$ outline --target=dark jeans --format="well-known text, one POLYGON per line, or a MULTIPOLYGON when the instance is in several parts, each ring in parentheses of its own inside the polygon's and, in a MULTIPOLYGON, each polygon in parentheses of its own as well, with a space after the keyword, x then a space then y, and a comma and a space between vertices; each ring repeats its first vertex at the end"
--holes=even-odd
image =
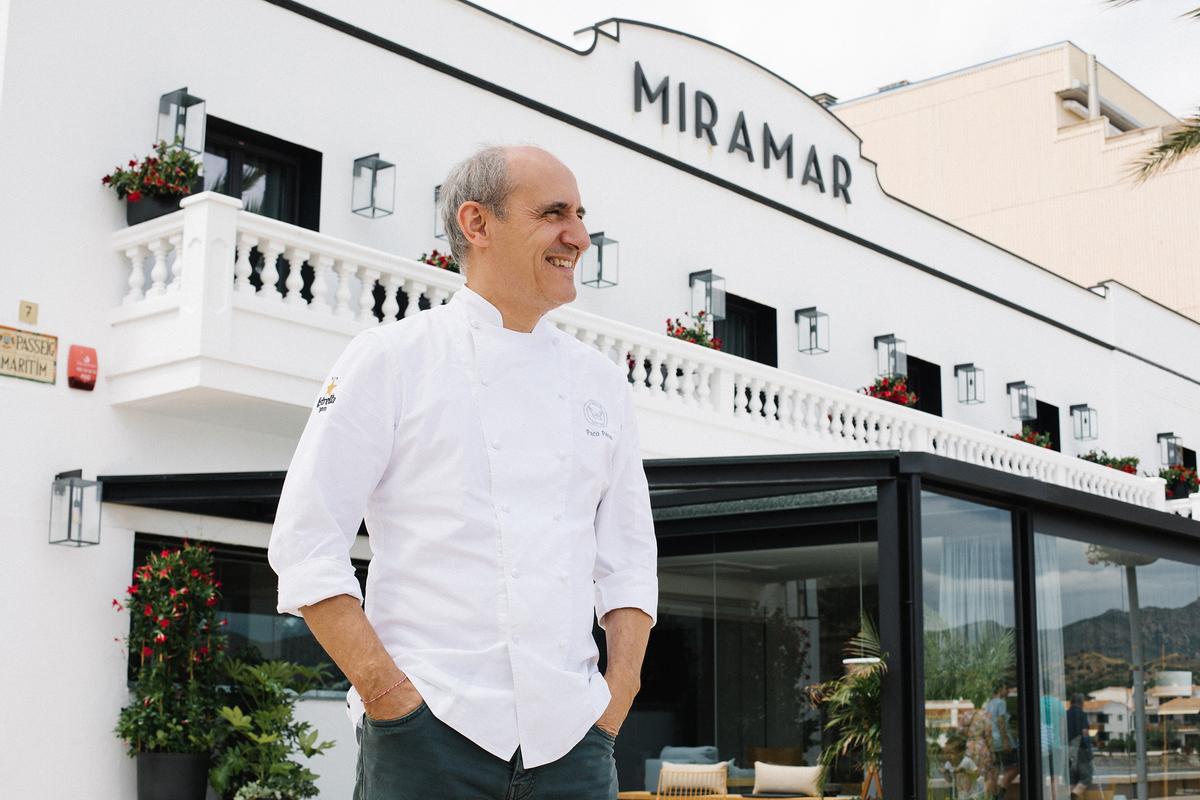
POLYGON ((508 762, 492 755, 444 723, 423 704, 413 712, 397 719, 378 722, 366 718, 358 730, 359 752, 354 800, 428 800, 442 797, 452 800, 616 800, 617 779, 612 737, 595 726, 565 755, 556 761, 529 770, 523 767, 520 748, 508 762))

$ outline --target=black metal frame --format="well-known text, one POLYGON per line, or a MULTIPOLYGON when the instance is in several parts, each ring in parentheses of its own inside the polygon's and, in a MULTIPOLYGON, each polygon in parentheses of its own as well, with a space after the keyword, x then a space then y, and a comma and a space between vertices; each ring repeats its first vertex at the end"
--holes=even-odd
MULTIPOLYGON (((897 569, 879 569, 879 632, 890 670, 883 697, 883 790, 885 797, 918 800, 925 797, 926 760, 924 726, 921 554, 921 494, 924 489, 1011 510, 1018 650, 1017 668, 1022 798, 1037 799, 1041 784, 1035 591, 1034 530, 1059 536, 1149 549, 1165 557, 1200 563, 1200 522, 928 453, 881 451, 790 455, 650 460, 644 463, 654 507, 664 509, 700 503, 750 499, 855 486, 875 486, 874 512, 862 504, 826 507, 817 512, 825 522, 852 524, 875 514, 880 564, 895 564, 897 569)), ((285 472, 189 475, 100 476, 107 502, 271 522, 285 472)), ((739 543, 762 547, 786 536, 801 512, 783 509, 656 522, 657 535, 668 549, 688 548, 688 538, 737 533, 739 543)))

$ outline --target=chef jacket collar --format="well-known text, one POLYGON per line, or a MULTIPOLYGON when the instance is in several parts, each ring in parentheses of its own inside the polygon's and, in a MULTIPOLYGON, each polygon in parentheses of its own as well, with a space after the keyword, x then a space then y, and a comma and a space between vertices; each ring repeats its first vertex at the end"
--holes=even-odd
POLYGON ((531 332, 527 334, 523 332, 514 331, 504 328, 502 313, 491 302, 464 284, 451 298, 450 303, 462 305, 469 318, 479 322, 501 328, 515 335, 547 337, 553 326, 544 315, 540 318, 531 332))

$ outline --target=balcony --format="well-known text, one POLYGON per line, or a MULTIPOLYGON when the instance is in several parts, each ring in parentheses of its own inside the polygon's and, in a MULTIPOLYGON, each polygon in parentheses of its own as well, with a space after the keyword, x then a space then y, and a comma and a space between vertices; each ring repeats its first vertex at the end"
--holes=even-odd
MULTIPOLYGON (((116 232, 112 243, 128 267, 128 292, 111 314, 114 358, 108 381, 112 404, 293 436, 299 434, 327 370, 354 334, 369 326, 419 312, 420 308, 443 303, 463 284, 460 275, 246 212, 237 200, 210 192, 184 199, 178 212, 116 232), (261 264, 261 280, 251 280, 256 264, 261 264), (281 269, 287 273, 282 289, 277 286, 281 269)), ((627 368, 638 408, 644 450, 650 455, 684 457, 862 450, 924 451, 1154 509, 1165 509, 1163 479, 1138 477, 995 434, 565 306, 548 315, 558 327, 627 368)), ((1170 510, 1190 517, 1193 506, 1177 501, 1170 510)))

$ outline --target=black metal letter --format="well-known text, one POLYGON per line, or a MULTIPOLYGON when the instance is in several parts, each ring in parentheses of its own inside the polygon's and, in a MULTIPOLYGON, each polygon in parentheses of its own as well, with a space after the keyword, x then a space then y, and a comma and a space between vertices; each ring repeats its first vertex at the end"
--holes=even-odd
POLYGON ((815 145, 811 145, 807 157, 804 173, 801 184, 802 186, 810 182, 815 182, 821 193, 826 192, 825 187, 818 161, 815 145))
POLYGON ((686 82, 680 82, 678 88, 678 128, 680 132, 686 132, 686 82))
POLYGON ((727 152, 731 153, 737 150, 743 151, 746 155, 749 162, 753 163, 755 159, 752 150, 747 127, 744 116, 744 112, 740 111, 732 133, 727 152))
POLYGON ((769 168, 772 155, 778 160, 784 158, 786 153, 786 166, 787 178, 791 179, 794 174, 793 151, 793 137, 790 133, 783 143, 782 147, 777 147, 768 124, 763 123, 764 170, 769 168))
POLYGON ((642 108, 642 94, 645 94, 647 102, 652 103, 656 102, 661 95, 662 99, 662 124, 667 125, 669 121, 669 76, 663 78, 656 88, 652 90, 639 61, 635 62, 634 83, 634 107, 636 112, 640 112, 642 108))
POLYGON ((701 138, 702 132, 706 134, 711 144, 716 145, 718 140, 713 132, 713 128, 718 118, 717 107, 712 97, 705 92, 697 90, 694 96, 694 129, 696 138, 701 138), (705 120, 702 113, 702 104, 706 105, 711 115, 709 119, 705 120))
POLYGON ((833 195, 835 198, 840 195, 844 197, 846 204, 851 204, 851 199, 848 191, 848 187, 851 181, 851 174, 850 167, 847 161, 839 155, 833 155, 833 195), (844 172, 844 182, 841 180, 844 172))

